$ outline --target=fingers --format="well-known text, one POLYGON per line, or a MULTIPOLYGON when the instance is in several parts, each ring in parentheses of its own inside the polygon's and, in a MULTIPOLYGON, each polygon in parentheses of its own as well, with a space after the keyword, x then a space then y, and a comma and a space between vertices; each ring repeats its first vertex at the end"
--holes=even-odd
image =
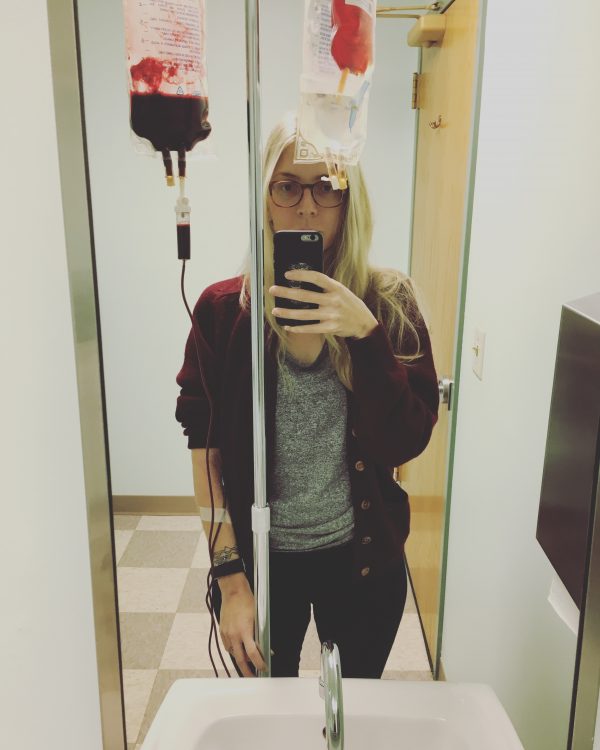
POLYGON ((272 314, 275 316, 285 318, 308 320, 315 319, 315 315, 320 319, 326 318, 330 315, 323 310, 307 309, 272 308, 272 314))
POLYGON ((227 648, 227 650, 235 660, 241 671, 245 677, 256 677, 249 666, 250 663, 258 670, 263 671, 267 669, 267 665, 264 660, 261 653, 254 640, 251 636, 246 636, 245 640, 239 640, 227 648))
POLYGON ((333 288, 340 283, 324 273, 310 269, 291 269, 284 273, 285 279, 305 281, 327 288, 333 288))
POLYGON ((258 670, 266 670, 267 666, 256 643, 252 637, 247 637, 244 642, 244 647, 246 654, 250 661, 255 667, 258 670))
POLYGON ((241 640, 232 646, 234 647, 230 651, 244 677, 255 677, 248 665, 248 659, 245 652, 244 647, 241 640))
POLYGON ((295 287, 291 288, 275 286, 269 287, 269 292, 272 296, 293 299, 304 302, 311 302, 317 304, 323 304, 323 296, 324 292, 316 292, 295 287))

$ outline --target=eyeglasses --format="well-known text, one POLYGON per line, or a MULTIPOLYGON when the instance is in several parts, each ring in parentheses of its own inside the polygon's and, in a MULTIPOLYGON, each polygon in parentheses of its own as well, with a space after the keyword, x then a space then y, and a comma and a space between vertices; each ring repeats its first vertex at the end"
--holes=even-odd
POLYGON ((300 203, 303 197, 305 188, 310 188, 313 199, 318 206, 325 207, 334 207, 338 206, 343 202, 346 191, 342 190, 334 190, 330 182, 322 180, 314 183, 307 184, 303 184, 295 180, 281 180, 270 183, 269 187, 269 191, 271 198, 275 204, 280 207, 292 207, 300 203))

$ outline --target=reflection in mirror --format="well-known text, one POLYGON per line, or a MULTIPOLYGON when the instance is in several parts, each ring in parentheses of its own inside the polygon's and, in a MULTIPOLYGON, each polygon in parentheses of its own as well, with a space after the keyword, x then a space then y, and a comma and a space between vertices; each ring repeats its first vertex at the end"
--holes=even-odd
MULTIPOLYGON (((358 629, 345 637, 359 639, 379 616, 383 631, 371 641, 376 649, 363 664, 342 649, 343 670, 357 674, 433 679, 410 586, 405 606, 406 576, 399 556, 407 522, 405 494, 376 460, 376 440, 392 447, 397 435, 375 429, 359 400, 353 422, 345 410, 351 347, 364 394, 386 387, 381 378, 394 362, 381 333, 372 341, 345 342, 373 328, 377 314, 395 311, 395 323, 387 328, 397 344, 402 321, 410 355, 417 347, 411 324, 419 322, 408 286, 393 280, 407 273, 416 121, 411 105, 413 72, 418 69, 418 49, 405 45, 411 19, 380 22, 377 28, 377 66, 369 106, 369 136, 362 160, 364 177, 350 183, 350 199, 336 208, 320 207, 306 190, 298 207, 269 206, 274 230, 310 227, 324 234, 324 273, 337 273, 345 312, 343 327, 333 332, 343 346, 329 354, 333 335, 319 356, 325 335, 277 332, 277 340, 288 342, 282 373, 269 391, 277 400, 273 471, 273 536, 278 563, 270 568, 275 591, 295 590, 286 578, 314 580, 322 584, 316 608, 329 606, 315 623, 308 594, 292 603, 280 593, 275 598, 282 612, 294 605, 294 644, 289 653, 277 642, 273 674, 290 672, 303 644, 299 674, 315 676, 319 668, 320 641, 329 636, 335 611, 358 629), (360 485, 366 479, 387 492, 391 531, 385 531, 381 503, 360 485), (340 264, 339 229, 351 218, 360 231, 349 233, 350 263, 340 264), (368 284, 367 267, 397 269, 380 278, 380 291, 368 284), (370 509, 359 509, 360 547, 351 544, 355 520, 351 498, 370 509), (330 501, 325 509, 317 500, 329 484, 330 501), (300 506, 294 521, 291 503, 294 496, 300 506), (393 583, 394 596, 380 594, 393 583), (377 614, 376 601, 388 607, 377 614), (351 432, 346 455, 346 426, 351 432), (372 233, 367 201, 372 205, 372 233), (298 565, 303 555, 309 570, 298 565)), ((178 290, 180 263, 176 260, 170 192, 165 189, 161 160, 137 156, 130 143, 122 10, 118 4, 78 3, 103 347, 118 575, 119 609, 128 741, 140 743, 167 688, 177 677, 214 675, 208 651, 210 616, 205 602, 210 522, 199 518, 198 505, 206 501, 201 425, 192 430, 193 476, 179 425, 173 419, 177 375, 189 326, 178 290)), ((212 146, 218 161, 188 161, 187 191, 192 209, 192 250, 185 283, 193 305, 203 289, 248 269, 248 211, 245 107, 244 8, 238 1, 236 11, 215 2, 207 5, 207 52, 212 146)), ((261 98, 265 144, 274 124, 297 105, 301 59, 302 3, 269 1, 261 3, 261 98)), ((221 447, 226 493, 253 487, 241 457, 248 461, 250 351, 240 347, 234 364, 241 387, 232 389, 229 410, 245 427, 237 458, 232 445, 221 447)), ((424 356, 413 363, 415 397, 424 399, 414 430, 429 433, 437 407, 437 389, 424 328, 419 330, 424 356)), ((274 139, 270 167, 311 182, 323 174, 323 165, 293 165, 285 143, 294 134, 289 130, 274 139)), ((197 379, 183 368, 180 375, 183 397, 200 395, 197 379)), ((271 244, 265 257, 265 291, 274 284, 271 244)), ((397 447, 408 454, 424 448, 413 436, 397 447)), ((218 539, 228 548, 235 543, 224 523, 218 539)), ((407 459, 404 454, 387 458, 390 468, 407 459)), ((251 554, 245 517, 243 549, 251 554)), ((226 673, 212 642, 220 676, 226 673)), ((213 481, 216 504, 223 488, 213 481)), ((265 316, 273 322, 273 296, 265 316)), ((274 620, 272 638, 285 625, 274 620)), ((248 327, 239 342, 249 347, 248 327)), ((223 648, 229 672, 238 676, 223 648)), ((386 407, 375 402, 366 412, 386 407)))
MULTIPOLYGON (((412 20, 395 20, 377 24, 377 66, 369 107, 369 136, 359 171, 351 171, 349 189, 338 207, 321 206, 307 189, 296 206, 268 194, 265 251, 265 314, 281 356, 266 390, 271 408, 270 501, 272 505, 272 675, 317 675, 321 641, 332 637, 340 647, 344 675, 432 680, 427 650, 402 558, 402 543, 408 531, 407 495, 389 473, 425 448, 437 411, 437 384, 426 330, 404 274, 408 272, 415 143, 415 111, 411 107, 413 72, 419 68, 419 50, 404 42, 412 20), (323 233, 323 272, 338 283, 324 289, 332 322, 338 303, 344 317, 319 333, 284 332, 274 321, 274 282, 272 231, 306 228, 323 233), (402 434, 398 420, 407 423, 407 411, 397 412, 395 423, 383 428, 383 416, 397 397, 416 414, 411 428, 402 434), (392 375, 410 361, 408 383, 392 375)), ((119 609, 128 741, 140 743, 163 696, 176 678, 214 675, 208 651, 210 614, 205 603, 210 522, 201 517, 207 499, 202 392, 190 342, 179 375, 178 419, 185 425, 193 460, 193 475, 173 416, 174 384, 189 327, 178 292, 180 265, 176 260, 171 206, 160 161, 135 155, 129 137, 122 10, 116 3, 101 7, 82 0, 79 15, 104 364, 118 573, 119 609)), ((234 12, 220 4, 207 4, 211 143, 218 161, 189 161, 187 191, 192 208, 192 252, 186 287, 195 302, 203 289, 211 322, 216 316, 214 293, 227 280, 228 314, 238 314, 241 273, 249 272, 243 3, 234 12)), ((215 477, 222 477, 228 502, 237 494, 240 507, 228 508, 234 524, 222 524, 216 551, 222 562, 234 546, 243 551, 248 577, 235 572, 213 587, 216 614, 226 616, 220 642, 240 658, 225 657, 232 675, 252 673, 253 664, 244 662, 238 620, 246 618, 246 655, 251 656, 252 556, 248 501, 242 506, 242 493, 251 488, 250 330, 247 322, 235 341, 211 339, 221 356, 228 346, 236 355, 219 374, 219 383, 228 383, 230 398, 220 405, 219 421, 230 415, 231 437, 212 442, 215 477), (221 589, 242 584, 245 608, 221 607, 221 589)), ((328 173, 322 164, 294 166, 290 144, 295 134, 292 120, 273 130, 284 112, 296 109, 301 59, 302 3, 261 3, 261 95, 267 175, 312 183, 328 173), (297 40, 296 53, 288 41, 293 34, 297 40)), ((216 506, 223 502, 223 484, 213 481, 216 506)), ((220 677, 226 671, 217 657, 220 677)))

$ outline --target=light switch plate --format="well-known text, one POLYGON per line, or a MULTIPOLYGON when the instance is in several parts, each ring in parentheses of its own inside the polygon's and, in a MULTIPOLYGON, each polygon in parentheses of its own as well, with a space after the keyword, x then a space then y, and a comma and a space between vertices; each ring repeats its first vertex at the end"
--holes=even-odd
POLYGON ((485 345, 485 333, 476 328, 475 332, 472 350, 473 357, 472 360, 472 368, 474 372, 481 381, 483 378, 483 365, 485 345))

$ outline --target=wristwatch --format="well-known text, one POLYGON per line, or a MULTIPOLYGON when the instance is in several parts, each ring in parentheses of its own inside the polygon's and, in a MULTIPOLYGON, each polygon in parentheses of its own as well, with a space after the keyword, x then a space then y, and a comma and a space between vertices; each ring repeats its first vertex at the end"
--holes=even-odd
POLYGON ((211 567, 213 579, 218 579, 225 576, 240 572, 246 573, 246 567, 243 558, 239 557, 239 558, 211 567))

